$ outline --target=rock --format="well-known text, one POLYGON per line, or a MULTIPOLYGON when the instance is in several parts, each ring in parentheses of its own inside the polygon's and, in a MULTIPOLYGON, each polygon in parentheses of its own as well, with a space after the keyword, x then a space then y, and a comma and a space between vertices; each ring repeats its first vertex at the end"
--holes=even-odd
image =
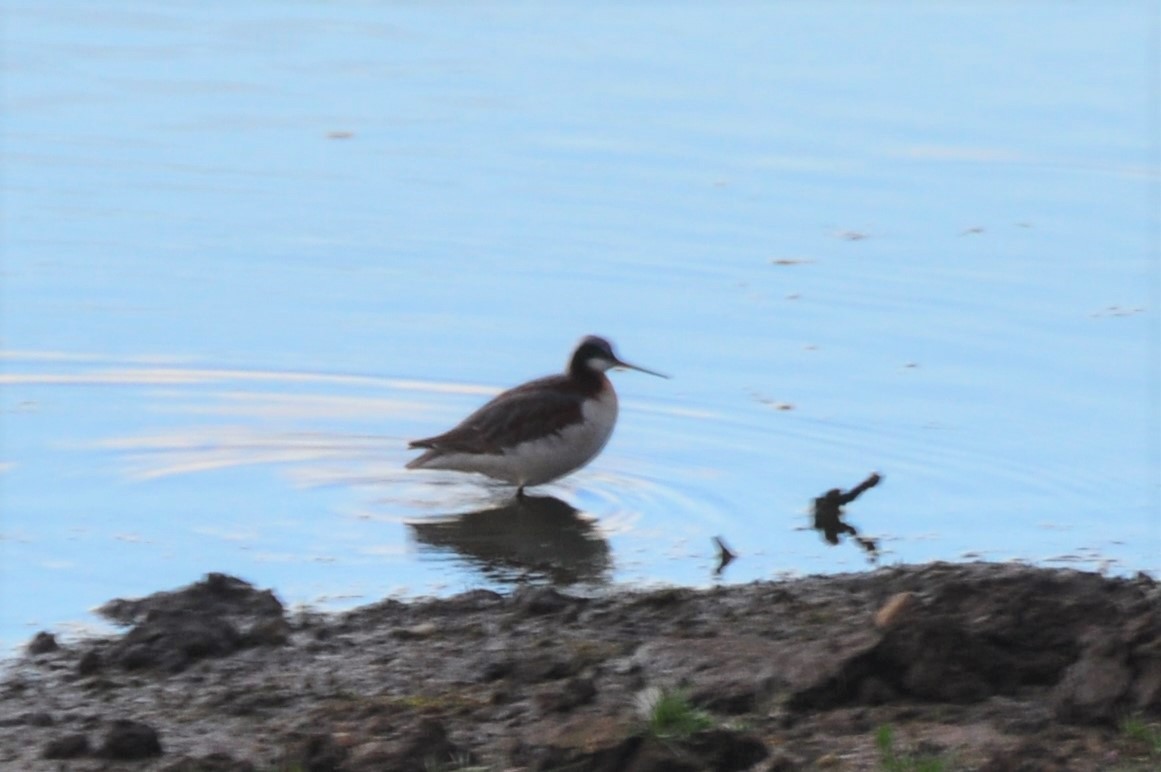
MULTIPOLYGON (((1110 614, 1102 597, 1086 587, 1061 587, 1074 577, 1032 573, 1027 581, 1013 584, 997 580, 977 587, 970 583, 943 583, 938 597, 922 606, 897 594, 883 607, 877 622, 886 630, 878 641, 857 638, 830 643, 831 666, 818 667, 817 677, 795 689, 792 702, 797 709, 829 707, 845 704, 877 704, 897 696, 962 704, 982 701, 993 695, 1010 694, 1022 686, 1056 683, 1075 659, 1076 642, 1083 626, 1110 614), (1086 613, 1077 615, 1078 598, 1086 613), (1034 599, 1027 597, 1032 590, 1043 595, 1034 599), (865 684, 874 678, 873 689, 865 684)), ((1122 696, 1110 694, 1126 684, 1122 671, 1101 667, 1106 683, 1097 684, 1095 671, 1079 670, 1057 700, 1062 711, 1078 716, 1105 713, 1122 696)), ((1078 584, 1089 584, 1089 577, 1074 578, 1078 584)), ((818 653, 807 653, 803 659, 818 658, 818 653)))
POLYGON ((157 667, 176 673, 198 658, 225 656, 247 646, 281 644, 287 640, 289 632, 282 605, 269 590, 259 591, 243 580, 213 572, 202 581, 177 591, 157 593, 141 600, 116 600, 101 606, 99 613, 121 624, 137 624, 124 639, 114 646, 109 655, 110 661, 128 669, 157 667))
POLYGON ((45 759, 71 759, 89 754, 90 748, 88 737, 82 733, 70 733, 58 737, 46 743, 42 750, 41 756, 45 759))
POLYGON ((158 610, 152 612, 109 650, 110 661, 128 670, 157 667, 171 672, 183 671, 192 661, 204 657, 217 657, 229 655, 241 647, 242 639, 237 629, 225 619, 203 615, 184 610, 170 611, 158 610))
POLYGON ((1057 717, 1065 721, 1076 723, 1113 723, 1120 713, 1119 705, 1128 692, 1133 675, 1122 659, 1114 656, 1084 656, 1068 670, 1053 694, 1053 703, 1057 717))
POLYGON ((117 599, 103 605, 96 611, 110 620, 125 625, 140 623, 152 612, 159 611, 175 612, 184 611, 221 617, 233 616, 262 619, 283 616, 283 606, 270 590, 258 591, 250 584, 238 578, 218 573, 210 573, 201 581, 175 591, 155 593, 145 598, 132 600, 117 599))
POLYGON ((59 647, 54 635, 45 631, 39 631, 28 644, 26 648, 29 655, 38 655, 57 651, 59 647))
POLYGON ((114 760, 131 760, 147 758, 163 754, 157 731, 150 726, 141 722, 123 719, 114 720, 106 733, 98 753, 101 757, 114 760))
POLYGON ((1012 655, 989 640, 973 633, 958 618, 936 613, 914 618, 889 630, 876 649, 874 657, 878 665, 893 673, 894 677, 886 680, 897 685, 907 694, 925 699, 959 703, 980 701, 997 692, 1001 693, 1013 689, 1019 682, 1017 675, 1018 667, 1012 655))
POLYGON ((108 650, 108 661, 126 669, 158 668, 178 673, 195 660, 206 657, 223 657, 247 646, 281 644, 287 640, 289 630, 281 604, 270 591, 258 591, 242 580, 222 574, 209 574, 204 580, 177 591, 157 593, 144 599, 111 601, 98 609, 101 614, 122 624, 136 624, 131 631, 108 650))
POLYGON ((875 653, 883 638, 866 630, 849 635, 833 637, 825 646, 804 648, 785 666, 790 680, 790 691, 787 707, 794 711, 821 710, 851 703, 860 692, 864 680, 871 676, 881 683, 892 683, 898 675, 878 665, 875 653))

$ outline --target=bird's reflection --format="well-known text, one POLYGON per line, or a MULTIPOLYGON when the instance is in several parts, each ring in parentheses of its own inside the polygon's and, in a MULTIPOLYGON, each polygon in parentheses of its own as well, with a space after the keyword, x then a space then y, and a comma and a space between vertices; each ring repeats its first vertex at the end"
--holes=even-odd
POLYGON ((438 518, 408 522, 421 548, 441 552, 452 551, 493 580, 505 582, 545 581, 558 585, 607 582, 611 564, 610 549, 607 541, 598 532, 593 521, 565 502, 554 497, 523 495, 502 506, 438 518))

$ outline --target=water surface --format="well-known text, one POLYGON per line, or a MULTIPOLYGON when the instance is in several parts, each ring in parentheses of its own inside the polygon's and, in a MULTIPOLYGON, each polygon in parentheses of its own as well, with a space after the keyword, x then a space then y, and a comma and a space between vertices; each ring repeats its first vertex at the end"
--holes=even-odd
POLYGON ((876 6, 861 4, 566 8, 381 7, 362 3, 121 3, 103 7, 17 4, 8 9, 4 45, 0 537, 0 640, 9 646, 41 628, 62 629, 102 601, 184 584, 217 569, 275 588, 285 601, 340 607, 382 598, 557 580, 588 592, 615 585, 713 583, 715 534, 740 554, 720 582, 861 568, 867 559, 853 543, 830 547, 808 528, 811 499, 880 471, 885 481, 850 506, 850 520, 882 544, 882 563, 986 558, 1129 572, 1161 566, 1158 381, 1158 12, 1149 4, 876 6), (543 498, 515 511, 508 490, 458 475, 404 471, 407 439, 441 432, 500 388, 559 369, 584 333, 608 335, 627 359, 674 375, 671 381, 618 372, 622 418, 609 448, 585 470, 535 492, 543 498))

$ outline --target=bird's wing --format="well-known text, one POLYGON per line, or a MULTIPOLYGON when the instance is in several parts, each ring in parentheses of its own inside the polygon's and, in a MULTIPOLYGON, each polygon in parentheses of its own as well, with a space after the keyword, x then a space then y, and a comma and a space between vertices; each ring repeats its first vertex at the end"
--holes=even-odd
POLYGON ((480 408, 451 430, 440 435, 411 442, 411 448, 427 448, 442 452, 501 454, 506 448, 540 437, 560 432, 565 426, 582 420, 582 404, 585 397, 579 391, 550 389, 544 387, 555 385, 560 376, 551 376, 504 392, 480 408))

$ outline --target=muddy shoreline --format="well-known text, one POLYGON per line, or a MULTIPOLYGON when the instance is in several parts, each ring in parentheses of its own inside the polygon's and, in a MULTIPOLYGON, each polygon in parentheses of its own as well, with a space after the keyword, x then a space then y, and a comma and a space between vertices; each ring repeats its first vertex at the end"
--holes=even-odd
POLYGON ((1124 578, 1011 564, 935 564, 702 590, 666 589, 579 599, 545 586, 504 595, 481 589, 445 599, 404 603, 388 600, 340 614, 287 613, 274 593, 216 573, 181 590, 107 604, 103 613, 127 627, 121 635, 60 645, 50 634, 38 635, 0 680, 0 767, 31 770, 400 770, 461 769, 680 770, 911 769, 1032 770, 1161 770, 1161 585, 1145 574, 1124 578), (662 718, 661 702, 676 708, 676 720, 662 718))

